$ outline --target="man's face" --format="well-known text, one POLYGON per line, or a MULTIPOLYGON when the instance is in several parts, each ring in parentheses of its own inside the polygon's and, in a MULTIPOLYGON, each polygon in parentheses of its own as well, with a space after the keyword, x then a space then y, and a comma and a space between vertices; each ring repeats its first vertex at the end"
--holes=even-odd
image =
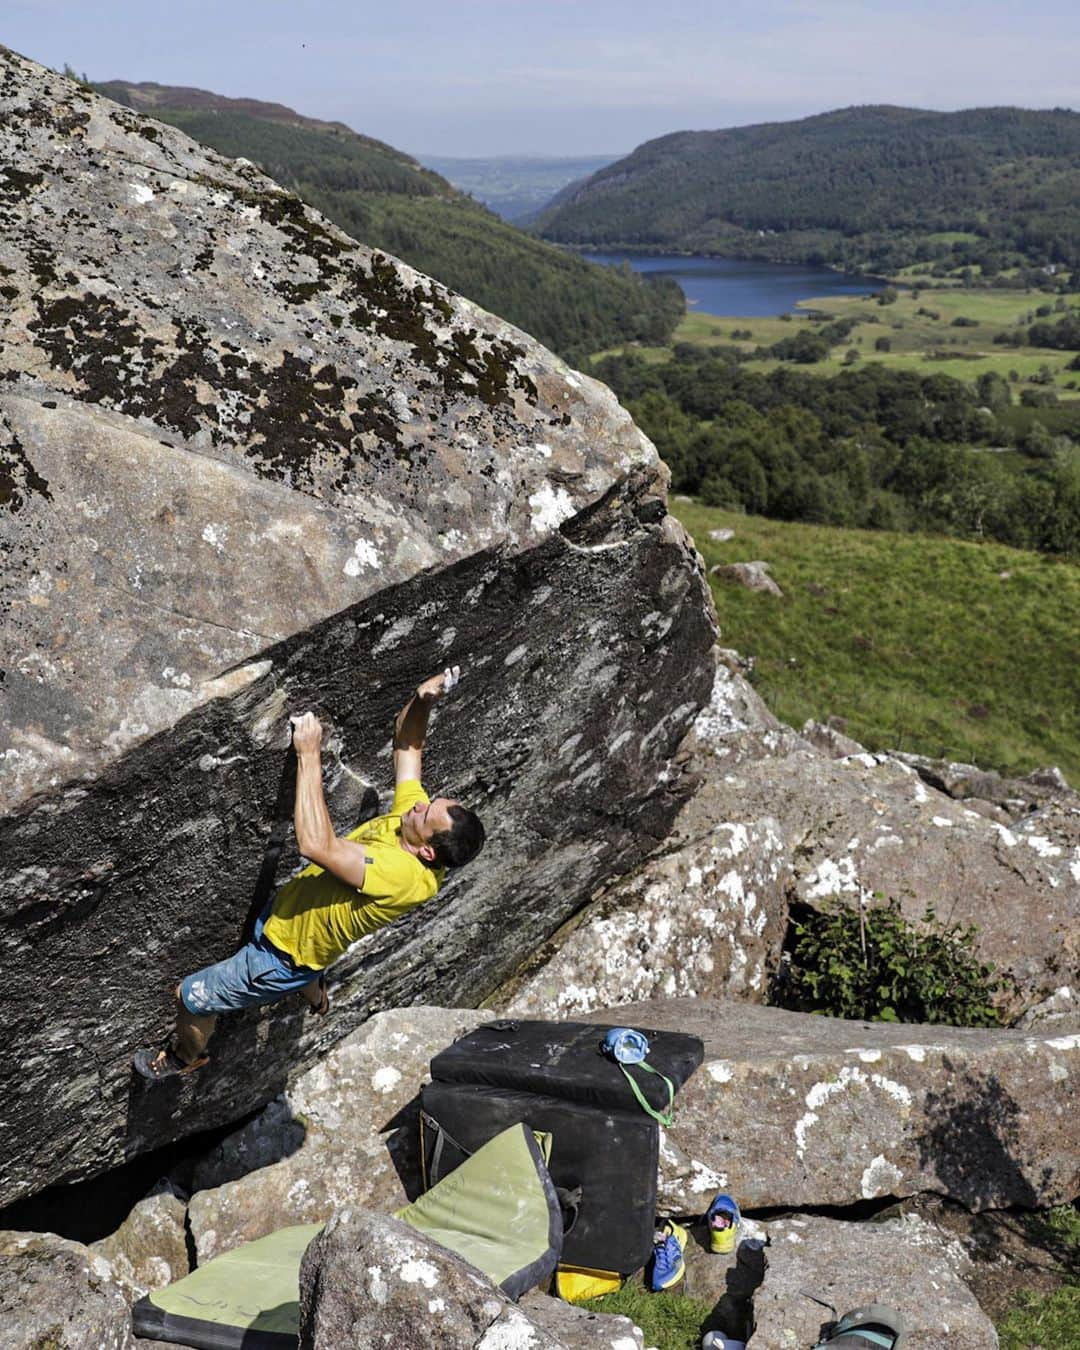
POLYGON ((451 799, 437 797, 429 802, 419 802, 402 817, 401 835, 404 840, 410 847, 420 849, 422 855, 431 860, 431 856, 422 852, 435 835, 451 829, 453 823, 449 813, 449 808, 457 803, 451 799))

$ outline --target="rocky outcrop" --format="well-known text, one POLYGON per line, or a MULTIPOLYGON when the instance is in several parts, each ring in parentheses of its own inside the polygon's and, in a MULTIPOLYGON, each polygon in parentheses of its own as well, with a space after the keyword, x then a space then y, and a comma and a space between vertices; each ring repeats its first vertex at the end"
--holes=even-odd
POLYGON ((813 1346, 823 1325, 832 1319, 828 1311, 804 1296, 804 1290, 833 1305, 840 1314, 870 1302, 882 1303, 903 1313, 908 1330, 905 1344, 916 1350, 996 1350, 999 1341, 993 1326, 965 1282, 970 1263, 959 1242, 947 1240, 938 1230, 913 1214, 879 1224, 854 1224, 818 1218, 792 1218, 767 1225, 770 1239, 763 1281, 754 1294, 755 1331, 751 1345, 779 1349, 813 1346))
POLYGON ((475 1267, 401 1222, 366 1210, 346 1210, 336 1213, 307 1249, 301 1267, 300 1350, 333 1350, 345 1346, 438 1346, 450 1350, 499 1350, 516 1345, 533 1350, 570 1350, 566 1343, 543 1331, 475 1267))
POLYGON ((15 1350, 112 1350, 137 1350, 148 1343, 135 1341, 131 1331, 128 1298, 107 1259, 82 1245, 47 1233, 0 1232, 0 1316, 3 1344, 15 1350))
POLYGON ((653 450, 605 388, 575 373, 524 335, 394 260, 355 243, 243 161, 228 161, 7 51, 0 51, 0 533, 5 562, 0 603, 0 803, 7 812, 0 863, 0 920, 10 1036, 21 1052, 1 1086, 12 1121, 0 1172, 0 1204, 57 1180, 84 1177, 182 1134, 241 1117, 279 1094, 287 1078, 381 1006, 478 1002, 609 878, 630 868, 663 837, 680 802, 667 762, 708 691, 712 618, 699 560, 665 508, 665 474, 653 450), (248 903, 280 771, 285 712, 315 706, 328 724, 328 782, 336 821, 346 825, 365 781, 387 788, 391 719, 417 679, 453 661, 466 671, 459 695, 435 729, 428 760, 430 785, 479 806, 489 826, 486 854, 428 906, 368 943, 334 970, 336 1012, 319 1027, 284 1006, 228 1021, 199 1080, 141 1094, 130 1083, 131 1052, 165 1035, 175 979, 231 950, 248 903))
POLYGON ((115 1280, 122 1285, 130 1301, 134 1301, 151 1290, 163 1288, 188 1274, 190 1266, 185 1228, 186 1202, 166 1183, 136 1204, 118 1230, 108 1237, 90 1245, 89 1250, 109 1262, 115 1280))
POLYGON ((691 993, 765 1000, 780 961, 791 905, 864 904, 878 895, 896 898, 908 920, 918 925, 929 907, 940 920, 976 927, 976 954, 1006 977, 1001 1006, 1011 1017, 1078 983, 1080 928, 1080 799, 1059 785, 1028 784, 1042 804, 1003 825, 933 786, 905 760, 844 745, 833 729, 810 723, 807 737, 779 723, 740 674, 719 662, 712 694, 673 762, 696 786, 662 845, 633 872, 607 885, 584 912, 527 960, 493 1002, 502 1009, 546 1016, 579 1013, 625 997, 691 993))
POLYGON ((574 919, 529 956, 492 1002, 500 1011, 516 1015, 567 1017, 628 1000, 682 996, 764 998, 785 932, 791 868, 787 843, 771 810, 733 816, 725 812, 708 777, 713 745, 720 740, 749 738, 773 745, 797 737, 775 719, 749 685, 719 663, 713 691, 672 763, 690 794, 662 845, 637 870, 605 887, 574 919))
POLYGON ((868 1302, 880 1302, 903 1313, 912 1345, 937 1350, 944 1346, 961 1350, 994 1350, 998 1343, 994 1327, 969 1288, 973 1263, 959 1240, 912 1212, 896 1217, 862 1224, 816 1216, 793 1216, 766 1222, 743 1219, 737 1250, 728 1256, 709 1252, 704 1224, 694 1224, 686 1252, 687 1294, 713 1306, 707 1323, 726 1336, 743 1340, 763 1350, 802 1350, 816 1343, 831 1315, 808 1294, 835 1306, 839 1315, 868 1302))
POLYGON ((336 1208, 366 1208, 391 1213, 421 1191, 417 1145, 419 1122, 417 1096, 432 1056, 494 1014, 421 1007, 378 1013, 290 1086, 284 1097, 223 1142, 196 1168, 187 1216, 199 1263, 286 1225, 325 1221, 336 1208))
POLYGON ((934 1191, 974 1210, 1011 1207, 1040 1208, 1071 1200, 1080 1190, 1073 1098, 1080 1067, 1080 1025, 1068 1031, 1056 1024, 1049 1034, 842 1021, 745 1004, 674 998, 601 1011, 585 1020, 684 1031, 703 1037, 706 1059, 676 1098, 675 1124, 665 1132, 660 1152, 660 1196, 669 1213, 701 1213, 716 1189, 730 1190, 746 1208, 846 1205, 869 1199, 934 1191))

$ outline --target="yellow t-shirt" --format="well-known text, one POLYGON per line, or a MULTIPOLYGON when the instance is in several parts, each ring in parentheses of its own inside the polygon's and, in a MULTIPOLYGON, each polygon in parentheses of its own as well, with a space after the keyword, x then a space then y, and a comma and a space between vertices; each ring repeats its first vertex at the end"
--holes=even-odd
POLYGON ((445 869, 431 868, 400 846, 401 817, 417 803, 429 800, 418 780, 405 780, 397 785, 390 814, 370 820, 344 836, 365 846, 366 863, 363 887, 360 891, 314 863, 279 889, 263 931, 272 944, 301 965, 320 970, 330 964, 360 938, 379 929, 433 896, 444 878, 445 869))

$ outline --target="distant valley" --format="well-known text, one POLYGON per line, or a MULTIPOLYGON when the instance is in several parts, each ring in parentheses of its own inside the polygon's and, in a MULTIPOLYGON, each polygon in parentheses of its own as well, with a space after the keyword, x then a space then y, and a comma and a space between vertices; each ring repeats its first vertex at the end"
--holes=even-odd
POLYGON ((457 158, 429 155, 418 155, 419 161, 508 221, 525 224, 552 200, 555 195, 572 184, 587 178, 621 157, 617 154, 582 157, 504 156, 481 158, 457 158))

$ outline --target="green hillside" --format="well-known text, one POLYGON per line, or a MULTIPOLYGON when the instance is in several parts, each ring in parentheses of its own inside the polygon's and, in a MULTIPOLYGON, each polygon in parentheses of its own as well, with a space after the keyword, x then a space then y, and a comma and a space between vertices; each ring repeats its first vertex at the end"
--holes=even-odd
POLYGON ((943 113, 885 106, 844 109, 797 121, 700 132, 681 132, 650 141, 581 184, 571 185, 539 216, 536 228, 544 237, 569 244, 664 249, 786 261, 812 261, 891 272, 917 262, 937 259, 948 265, 968 265, 992 276, 1013 265, 1077 268, 1080 261, 1080 114, 1068 110, 1036 111, 996 108, 943 113))
POLYGON ((248 158, 362 243, 387 251, 518 326, 561 353, 573 356, 624 340, 663 342, 685 310, 684 296, 675 283, 644 281, 630 270, 599 267, 515 229, 404 153, 342 125, 307 118, 282 105, 224 98, 205 91, 114 81, 92 86, 106 96, 170 124, 227 156, 248 158))
POLYGON ((675 499, 671 507, 691 533, 708 566, 749 559, 765 559, 785 596, 778 598, 711 576, 723 644, 756 658, 752 681, 776 715, 797 727, 808 718, 844 717, 850 734, 872 749, 894 748, 1019 772, 1056 763, 1074 784, 1080 779, 1080 565, 998 545, 770 521, 675 499), (711 539, 710 529, 733 528, 735 538, 722 544, 711 539))

